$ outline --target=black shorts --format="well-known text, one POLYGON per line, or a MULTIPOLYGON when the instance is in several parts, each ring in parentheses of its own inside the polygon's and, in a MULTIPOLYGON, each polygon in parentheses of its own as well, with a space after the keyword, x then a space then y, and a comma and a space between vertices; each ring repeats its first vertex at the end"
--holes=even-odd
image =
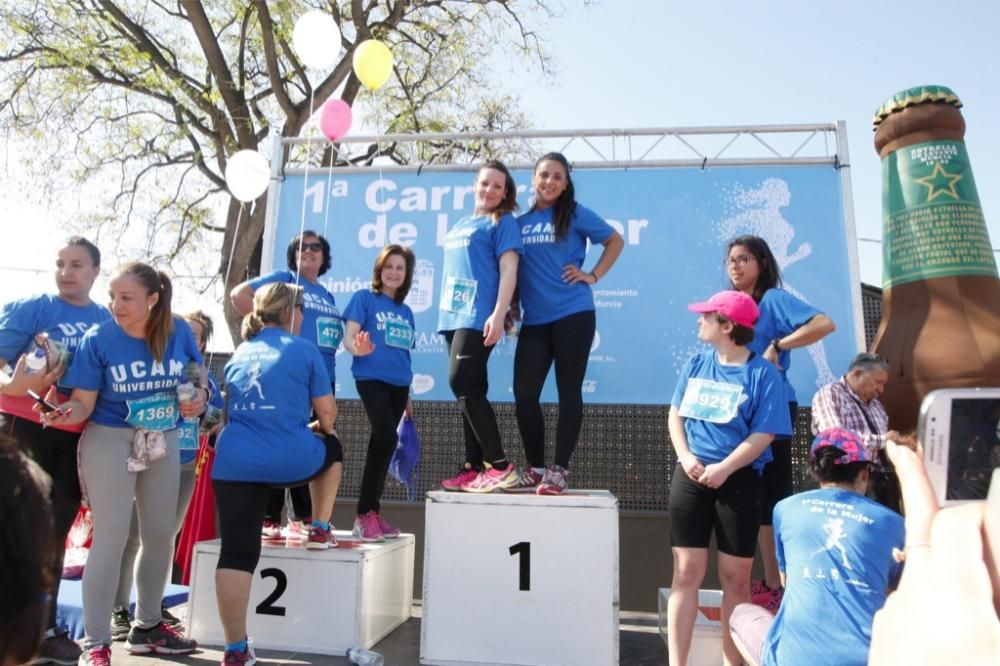
MULTIPOLYGON (((793 470, 791 450, 793 443, 791 438, 774 439, 771 445, 773 460, 765 466, 761 481, 761 525, 770 527, 773 523, 773 509, 778 502, 792 495, 794 491, 793 482, 793 470)), ((793 433, 797 415, 797 403, 791 402, 789 407, 793 433)))
POLYGON ((747 466, 733 473, 719 489, 713 489, 691 480, 685 472, 682 465, 678 464, 672 477, 668 507, 672 546, 686 548, 708 548, 714 528, 719 552, 738 557, 753 557, 756 547, 760 516, 760 483, 758 473, 747 466))

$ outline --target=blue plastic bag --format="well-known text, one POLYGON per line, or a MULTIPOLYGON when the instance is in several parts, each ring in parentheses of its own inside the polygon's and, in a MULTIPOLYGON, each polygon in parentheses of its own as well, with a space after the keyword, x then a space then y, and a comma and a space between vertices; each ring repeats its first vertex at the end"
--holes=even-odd
POLYGON ((404 415, 397 430, 398 436, 398 442, 390 463, 389 470, 390 475, 406 487, 408 501, 415 501, 415 495, 417 482, 416 475, 416 469, 419 463, 421 452, 421 445, 413 419, 404 415))

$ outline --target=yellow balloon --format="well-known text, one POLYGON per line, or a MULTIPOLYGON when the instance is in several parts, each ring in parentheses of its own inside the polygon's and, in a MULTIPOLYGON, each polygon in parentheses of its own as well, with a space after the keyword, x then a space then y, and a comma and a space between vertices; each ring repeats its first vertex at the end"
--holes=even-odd
POLYGON ((382 41, 370 39, 361 43, 356 49, 353 56, 353 70, 360 81, 368 88, 374 92, 387 82, 392 72, 393 58, 389 49, 382 41))

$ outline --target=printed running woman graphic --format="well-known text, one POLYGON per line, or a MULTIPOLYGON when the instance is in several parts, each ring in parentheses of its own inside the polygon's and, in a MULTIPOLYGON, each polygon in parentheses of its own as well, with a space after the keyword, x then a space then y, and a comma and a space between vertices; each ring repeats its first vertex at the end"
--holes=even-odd
POLYGON ((852 569, 847 557, 847 552, 841 541, 848 536, 844 528, 844 519, 840 518, 831 518, 824 523, 823 529, 826 534, 826 540, 824 546, 818 550, 814 551, 813 556, 820 553, 828 551, 834 548, 838 549, 841 553, 842 565, 847 569, 852 569))
POLYGON ((248 369, 248 382, 245 390, 248 394, 252 388, 256 388, 261 400, 265 400, 265 399, 259 379, 261 374, 261 367, 259 362, 258 362, 251 365, 248 369))
MULTIPOLYGON (((723 244, 738 235, 749 234, 758 236, 766 241, 783 275, 790 266, 813 254, 811 244, 807 242, 802 243, 790 253, 796 229, 783 217, 781 209, 789 205, 792 196, 786 181, 776 178, 767 178, 755 189, 739 189, 733 196, 733 202, 738 212, 722 221, 719 228, 723 244)), ((831 372, 823 340, 806 347, 817 371, 816 386, 821 387, 838 379, 831 372)), ((785 281, 782 287, 796 297, 808 303, 809 299, 785 281)))

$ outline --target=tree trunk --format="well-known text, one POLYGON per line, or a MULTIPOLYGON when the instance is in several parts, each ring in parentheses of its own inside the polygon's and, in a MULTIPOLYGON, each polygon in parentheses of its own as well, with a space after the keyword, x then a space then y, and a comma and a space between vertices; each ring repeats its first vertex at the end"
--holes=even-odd
POLYGON ((234 345, 241 343, 240 328, 242 317, 233 307, 228 295, 233 288, 246 280, 259 274, 260 261, 253 262, 255 252, 263 234, 267 194, 265 193, 253 203, 242 204, 233 198, 230 203, 227 215, 226 231, 223 244, 222 259, 219 270, 225 281, 224 309, 226 320, 234 345))

